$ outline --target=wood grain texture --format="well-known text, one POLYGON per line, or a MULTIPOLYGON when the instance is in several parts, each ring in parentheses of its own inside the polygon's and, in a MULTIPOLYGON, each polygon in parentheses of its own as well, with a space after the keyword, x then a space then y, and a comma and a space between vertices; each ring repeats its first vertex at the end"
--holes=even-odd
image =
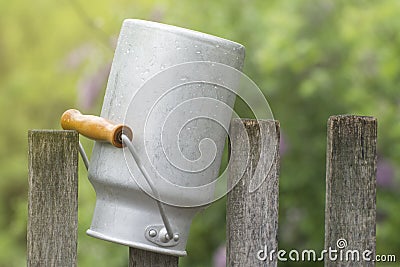
MULTIPOLYGON (((230 178, 230 182, 235 181, 236 177, 242 177, 236 185, 228 194, 227 199, 227 266, 277 266, 277 260, 275 256, 271 260, 268 256, 264 261, 257 259, 257 254, 261 249, 268 255, 271 250, 278 251, 278 242, 277 237, 278 231, 279 165, 279 135, 280 129, 279 122, 275 121, 263 121, 234 119, 231 123, 230 136, 231 140, 231 165, 229 166, 230 178), (258 189, 253 192, 250 189, 251 180, 254 179, 254 171, 259 160, 261 164, 268 164, 273 166, 265 172, 260 174, 261 178, 265 178, 258 189), (241 176, 239 168, 236 167, 247 160, 247 165, 243 176, 241 176), (250 147, 250 157, 248 158, 245 151, 250 147), (245 146, 248 139, 249 147, 245 146), (276 148, 271 150, 271 145, 276 148), (261 146, 261 142, 267 145, 261 146)), ((262 257, 266 254, 259 254, 262 257)))
POLYGON ((125 134, 131 141, 133 136, 132 130, 129 127, 122 124, 117 124, 106 119, 101 117, 90 115, 85 115, 81 114, 77 109, 71 109, 64 112, 61 118, 61 125, 64 130, 76 130, 81 134, 91 139, 98 141, 104 141, 108 142, 116 147, 121 148, 123 147, 122 138, 122 134, 125 134))
POLYGON ((328 119, 328 127, 327 162, 326 187, 325 232, 325 249, 331 248, 339 251, 358 250, 360 254, 360 262, 350 261, 353 256, 344 256, 343 260, 330 261, 326 256, 325 260, 325 266, 361 266, 366 267, 375 266, 374 262, 366 262, 361 259, 363 250, 371 250, 375 255, 376 231, 376 168, 377 154, 376 150, 377 134, 377 120, 372 117, 361 117, 348 115, 346 116, 333 116, 328 119), (339 249, 337 242, 340 238, 347 240, 347 246, 343 249, 339 249))
POLYGON ((129 267, 177 267, 179 258, 175 256, 167 255, 138 249, 134 248, 129 248, 129 267))
POLYGON ((28 157, 29 171, 28 214, 27 237, 27 266, 76 266, 77 254, 78 198, 78 134, 74 131, 41 131, 33 130, 28 132, 29 153, 28 157))

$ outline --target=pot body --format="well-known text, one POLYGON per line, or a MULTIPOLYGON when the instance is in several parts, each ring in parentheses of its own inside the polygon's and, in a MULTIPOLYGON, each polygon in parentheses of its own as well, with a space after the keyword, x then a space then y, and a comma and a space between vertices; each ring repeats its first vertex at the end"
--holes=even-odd
POLYGON ((153 226, 159 230, 162 221, 154 195, 127 149, 118 149, 107 143, 96 142, 92 154, 89 170, 89 178, 96 192, 96 204, 91 226, 87 233, 98 238, 146 250, 179 256, 186 255, 185 248, 191 221, 194 215, 213 199, 213 183, 219 172, 222 153, 236 95, 225 87, 235 87, 236 77, 226 76, 220 63, 241 71, 244 59, 244 47, 239 44, 220 38, 198 32, 153 22, 129 19, 124 21, 118 41, 104 99, 101 116, 112 121, 128 125, 134 132, 133 143, 160 196, 159 200, 164 203, 166 214, 175 232, 179 234, 179 241, 172 245, 157 244, 148 240, 146 231, 153 226))

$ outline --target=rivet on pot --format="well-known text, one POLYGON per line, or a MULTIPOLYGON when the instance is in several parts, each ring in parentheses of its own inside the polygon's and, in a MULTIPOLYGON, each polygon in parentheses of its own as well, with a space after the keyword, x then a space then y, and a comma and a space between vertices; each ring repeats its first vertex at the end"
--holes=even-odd
POLYGON ((179 241, 179 235, 178 234, 174 234, 173 239, 175 242, 179 241))
POLYGON ((150 229, 149 232, 149 236, 152 237, 156 237, 157 235, 157 231, 154 229, 150 229))

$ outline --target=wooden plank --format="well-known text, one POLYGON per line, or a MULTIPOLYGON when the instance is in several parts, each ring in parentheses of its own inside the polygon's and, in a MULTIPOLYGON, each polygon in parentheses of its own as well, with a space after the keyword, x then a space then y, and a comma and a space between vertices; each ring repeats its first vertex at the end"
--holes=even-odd
POLYGON ((326 187, 325 232, 325 249, 337 250, 338 258, 342 252, 343 257, 335 260, 325 257, 325 266, 361 266, 366 267, 375 265, 373 261, 366 262, 362 258, 362 254, 365 250, 369 250, 375 255, 376 233, 376 170, 377 154, 376 150, 377 134, 377 122, 374 117, 344 116, 333 116, 328 119, 328 127, 327 162, 326 187), (360 258, 358 262, 352 260, 353 256, 347 252, 353 250, 357 250, 360 258))
POLYGON ((28 157, 29 165, 28 218, 27 233, 27 266, 76 266, 77 254, 78 198, 78 134, 74 131, 33 130, 28 132, 29 153, 28 157))
POLYGON ((138 249, 134 248, 129 248, 129 267, 177 267, 179 258, 175 256, 167 255, 138 249))
POLYGON ((279 159, 279 135, 280 129, 279 122, 270 120, 266 121, 246 120, 234 119, 231 124, 230 134, 231 144, 231 153, 229 170, 230 176, 230 183, 241 176, 240 165, 247 161, 247 165, 244 174, 235 187, 228 193, 227 200, 227 266, 277 266, 276 253, 278 249, 278 243, 277 239, 278 229, 279 159), (254 171, 258 163, 273 166, 269 169, 267 168, 256 177, 254 177, 254 171), (251 180, 262 182, 260 187, 252 192, 256 188, 251 188, 251 180), (269 254, 275 250, 275 255, 271 259, 269 254), (250 148, 249 158, 244 152, 250 148), (250 145, 246 147, 247 140, 250 145), (277 148, 271 150, 271 146, 277 148))

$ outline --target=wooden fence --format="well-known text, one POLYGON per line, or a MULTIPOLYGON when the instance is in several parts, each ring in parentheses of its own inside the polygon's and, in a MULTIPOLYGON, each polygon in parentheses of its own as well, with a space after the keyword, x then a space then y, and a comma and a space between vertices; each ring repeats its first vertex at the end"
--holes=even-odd
MULTIPOLYGON (((27 266, 77 266, 77 218, 78 134, 73 131, 42 131, 34 130, 29 132, 29 192, 27 246, 27 266)), ((338 248, 338 240, 347 241, 348 249, 362 251, 369 250, 375 255, 376 201, 376 159, 377 122, 374 117, 344 116, 333 116, 328 120, 327 151, 325 229, 325 248, 338 248)), ((275 131, 279 134, 279 121, 232 120, 230 135, 233 143, 239 144, 232 148, 231 159, 233 164, 229 171, 235 176, 234 163, 245 160, 242 153, 233 153, 242 149, 240 144, 244 134, 248 135, 251 151, 246 170, 241 180, 228 194, 227 201, 227 266, 277 266, 278 236, 279 155, 260 146, 261 141, 273 142, 270 132, 275 131), (272 162, 272 168, 265 174, 266 178, 256 191, 250 193, 249 186, 257 162, 272 162), (265 256, 265 260, 260 260, 256 254, 263 248, 276 252, 274 257, 265 256), (240 131, 243 125, 246 132, 240 131)), ((150 266, 177 267, 179 258, 131 248, 129 248, 129 266, 135 267, 150 266)), ((331 261, 325 256, 325 266, 348 266, 349 262, 331 261)), ((352 262, 350 266, 375 266, 374 261, 366 262, 361 260, 357 262, 352 262)))

